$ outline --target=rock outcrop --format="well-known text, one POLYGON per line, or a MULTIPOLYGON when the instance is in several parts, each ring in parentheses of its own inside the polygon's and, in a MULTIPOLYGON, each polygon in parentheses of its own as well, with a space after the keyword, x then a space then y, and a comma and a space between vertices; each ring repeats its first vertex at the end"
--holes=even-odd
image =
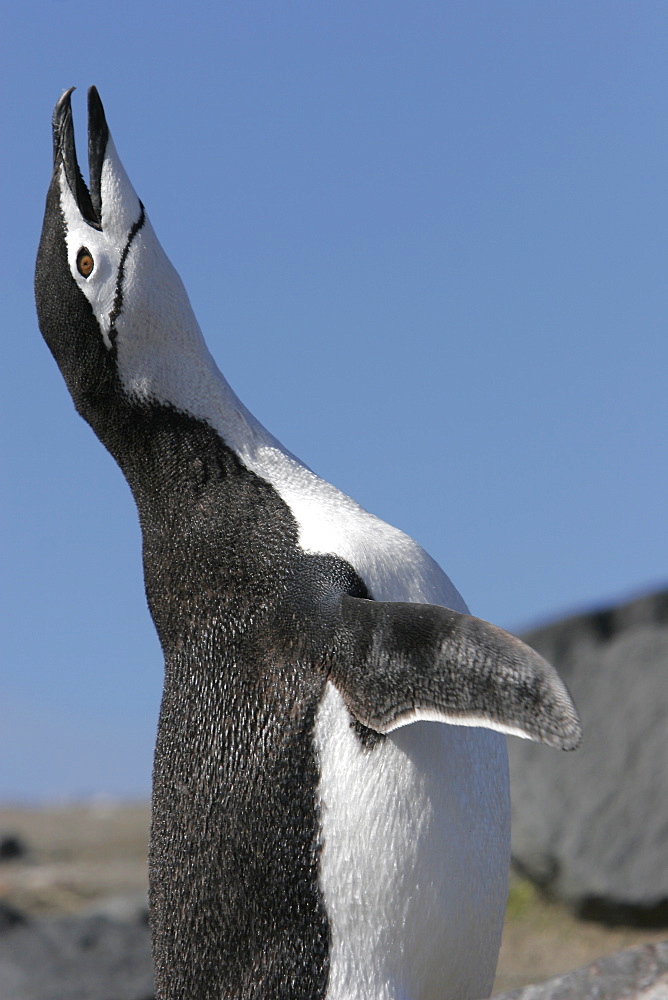
POLYGON ((512 854, 517 867, 554 895, 570 903, 579 915, 611 922, 668 927, 668 594, 666 590, 605 611, 580 615, 528 633, 522 637, 556 666, 572 693, 583 721, 584 743, 575 754, 557 754, 538 745, 509 739, 513 817, 512 854))
POLYGON ((152 1000, 154 994, 149 932, 146 912, 133 914, 130 900, 124 919, 118 919, 99 913, 74 917, 30 918, 10 908, 0 909, 0 1000, 152 1000))
POLYGON ((494 1000, 668 1000, 668 941, 662 943, 629 949, 601 959, 582 968, 551 979, 541 984, 530 985, 515 991, 495 995, 494 1000))

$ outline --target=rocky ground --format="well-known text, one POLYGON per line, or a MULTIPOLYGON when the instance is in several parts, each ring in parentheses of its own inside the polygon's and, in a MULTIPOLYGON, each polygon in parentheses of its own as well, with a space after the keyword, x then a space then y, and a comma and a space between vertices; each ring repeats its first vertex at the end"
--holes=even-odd
MULTIPOLYGON (((102 800, 84 806, 38 809, 5 807, 0 810, 0 869, 0 901, 6 905, 5 918, 14 910, 31 918, 79 916, 88 920, 76 926, 78 935, 85 926, 88 940, 83 943, 94 966, 103 960, 95 953, 95 943, 106 926, 102 923, 106 917, 130 927, 128 938, 117 942, 146 979, 148 936, 144 916, 147 871, 148 807, 143 804, 119 804, 102 800)), ((531 883, 514 875, 511 884, 506 927, 495 990, 507 991, 544 980, 630 946, 659 942, 668 937, 668 928, 646 930, 605 926, 575 918, 563 904, 547 901, 531 883)), ((36 964, 45 957, 57 950, 59 965, 55 966, 51 978, 67 974, 66 965, 73 948, 74 923, 62 922, 50 936, 49 925, 40 923, 40 946, 36 950, 29 923, 13 931, 14 948, 30 948, 36 964)), ((123 1000, 146 1000, 148 995, 145 984, 123 994, 123 1000)), ((101 993, 86 993, 86 985, 80 985, 80 992, 66 997, 105 999, 101 993)), ((14 1000, 15 993, 0 980, 0 1000, 14 1000)), ((54 982, 53 1000, 62 1000, 58 985, 54 982)), ((111 988, 110 999, 119 997, 111 988)), ((21 996, 31 996, 26 987, 21 996)))

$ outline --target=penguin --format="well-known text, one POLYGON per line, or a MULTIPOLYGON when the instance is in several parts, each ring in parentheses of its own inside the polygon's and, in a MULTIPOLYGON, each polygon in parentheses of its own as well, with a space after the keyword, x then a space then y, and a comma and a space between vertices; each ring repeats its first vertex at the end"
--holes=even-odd
POLYGON ((60 98, 53 115, 54 160, 36 266, 35 289, 39 325, 79 412, 115 459, 131 487, 141 525, 146 596, 165 657, 165 677, 155 751, 149 860, 149 899, 157 998, 165 1000, 475 1000, 491 991, 503 921, 509 856, 509 799, 505 733, 572 750, 581 740, 580 722, 567 690, 551 666, 520 640, 473 616, 441 568, 408 536, 375 517, 302 464, 255 419, 237 398, 209 353, 185 292, 118 157, 96 88, 88 94, 88 186, 82 178, 76 155, 70 89, 60 98))

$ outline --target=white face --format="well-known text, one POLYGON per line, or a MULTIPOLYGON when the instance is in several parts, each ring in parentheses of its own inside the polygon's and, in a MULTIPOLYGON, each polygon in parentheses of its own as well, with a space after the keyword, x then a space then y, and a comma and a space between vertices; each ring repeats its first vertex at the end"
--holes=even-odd
POLYGON ((139 399, 165 402, 191 413, 211 419, 212 379, 220 392, 220 376, 206 347, 183 284, 163 250, 121 163, 113 143, 109 136, 101 173, 101 231, 89 224, 82 215, 68 184, 64 169, 60 173, 60 199, 65 221, 68 264, 73 278, 91 305, 107 348, 115 346, 118 371, 127 393, 139 399))
MULTIPOLYGON (((209 353, 182 282, 162 248, 121 163, 105 124, 105 143, 95 206, 89 205, 88 213, 100 213, 100 227, 89 223, 78 199, 86 200, 82 192, 71 191, 64 158, 56 178, 64 222, 67 259, 72 278, 91 307, 111 362, 115 366, 125 392, 136 401, 163 403, 208 422, 237 450, 271 438, 237 400, 209 353)), ((77 168, 73 147, 69 147, 70 182, 77 168)), ((67 105, 58 106, 66 129, 70 124, 66 119, 67 105)), ((60 155, 61 145, 56 146, 56 156, 60 155)))
POLYGON ((122 260, 133 227, 141 218, 142 208, 115 150, 113 142, 109 136, 101 177, 102 215, 102 231, 90 226, 83 217, 67 182, 63 166, 60 171, 60 185, 61 205, 65 219, 67 255, 72 276, 90 303, 101 328, 106 346, 111 347, 110 331, 122 260), (80 265, 88 263, 81 255, 84 250, 88 250, 93 266, 89 273, 80 265))

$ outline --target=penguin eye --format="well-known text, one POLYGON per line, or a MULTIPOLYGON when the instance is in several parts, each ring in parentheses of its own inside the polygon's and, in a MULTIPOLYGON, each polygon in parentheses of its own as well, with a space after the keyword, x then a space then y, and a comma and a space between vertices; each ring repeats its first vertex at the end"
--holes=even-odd
POLYGON ((86 247, 82 247, 78 253, 76 262, 78 271, 84 278, 88 278, 92 272, 94 267, 94 261, 91 253, 86 247))

